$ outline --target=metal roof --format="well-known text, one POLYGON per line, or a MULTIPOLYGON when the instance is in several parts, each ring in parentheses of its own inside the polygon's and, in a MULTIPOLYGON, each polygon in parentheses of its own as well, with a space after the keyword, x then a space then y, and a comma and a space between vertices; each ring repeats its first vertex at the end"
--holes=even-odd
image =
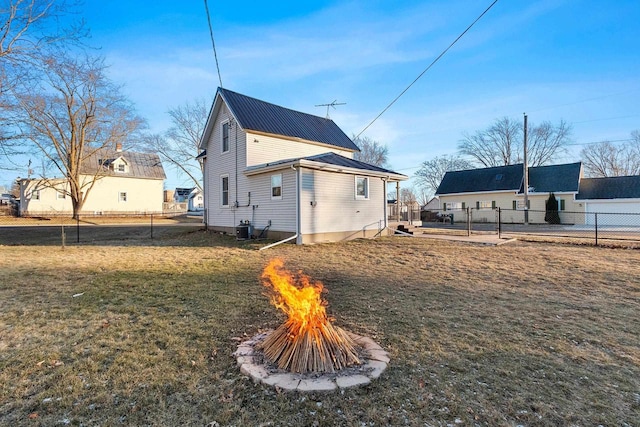
POLYGON ((84 160, 81 169, 81 173, 89 175, 102 175, 154 179, 166 179, 166 177, 162 164, 158 154, 152 153, 143 153, 128 151, 118 151, 110 149, 100 149, 84 160), (127 163, 128 167, 125 172, 119 172, 115 171, 108 166, 120 157, 127 163))
POLYGON ((583 200, 612 199, 629 199, 640 198, 640 176, 625 176, 621 177, 587 178, 581 179, 580 186, 576 199, 583 200))
MULTIPOLYGON (((503 166, 459 171, 451 171, 446 173, 437 190, 436 195, 482 192, 510 191, 524 193, 523 164, 503 166)), ((576 163, 533 167, 529 167, 529 186, 532 192, 540 193, 561 192, 577 192, 580 180, 581 163, 576 163)))
POLYGON ((326 153, 322 154, 300 158, 290 158, 264 164, 251 166, 246 169, 245 173, 253 174, 264 173, 262 171, 275 170, 287 167, 290 165, 300 165, 304 167, 313 167, 309 162, 317 163, 331 166, 335 169, 346 168, 344 169, 360 170, 363 175, 379 176, 384 175, 388 176, 394 180, 407 180, 407 176, 387 169, 345 157, 335 153, 326 153))
POLYGON ((349 158, 333 153, 325 153, 323 154, 305 157, 304 160, 312 161, 355 169, 359 169, 365 171, 371 171, 381 173, 387 173, 397 175, 397 173, 388 169, 373 165, 349 158))
POLYGON ((222 97, 241 127, 245 130, 250 130, 327 144, 351 151, 361 151, 351 140, 332 120, 289 109, 250 97, 222 88, 218 88, 218 92, 222 97))

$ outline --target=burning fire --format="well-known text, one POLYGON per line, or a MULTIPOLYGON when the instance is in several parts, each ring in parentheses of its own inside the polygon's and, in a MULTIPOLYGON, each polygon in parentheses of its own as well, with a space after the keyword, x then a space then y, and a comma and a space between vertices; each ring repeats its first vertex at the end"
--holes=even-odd
POLYGON ((285 313, 288 317, 287 321, 269 335, 261 345, 266 356, 281 368, 294 372, 331 372, 359 362, 353 341, 345 331, 333 325, 326 313, 327 302, 320 297, 324 286, 319 282, 312 283, 309 277, 301 273, 295 275, 285 269, 281 259, 272 259, 262 273, 263 284, 271 290, 271 303, 285 313))

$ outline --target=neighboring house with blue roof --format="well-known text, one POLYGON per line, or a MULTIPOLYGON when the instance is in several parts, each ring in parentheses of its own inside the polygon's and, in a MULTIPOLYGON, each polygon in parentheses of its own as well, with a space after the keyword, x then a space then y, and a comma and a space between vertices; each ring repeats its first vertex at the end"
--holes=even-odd
MULTIPOLYGON (((451 171, 446 173, 436 192, 440 200, 442 209, 452 211, 473 208, 473 220, 495 222, 495 208, 499 207, 505 210, 502 214, 502 220, 506 222, 518 222, 522 220, 522 214, 515 211, 524 209, 524 168, 522 164, 458 171, 451 171)), ((575 200, 578 193, 582 174, 582 166, 580 162, 568 164, 529 167, 529 186, 528 197, 530 210, 544 213, 545 205, 550 193, 554 193, 558 202, 561 219, 563 221, 563 212, 583 212, 584 208, 575 200)), ((532 222, 544 222, 542 213, 541 218, 533 217, 532 222)), ((575 215, 571 214, 571 221, 575 221, 575 215)))
POLYGON ((219 87, 200 144, 202 152, 198 157, 204 162, 204 192, 205 222, 211 230, 242 234, 247 227, 249 236, 267 235, 271 238, 290 238, 300 244, 343 240, 360 237, 374 237, 387 228, 386 183, 406 180, 407 176, 379 167, 354 160, 354 153, 360 150, 332 120, 288 109, 219 87))
POLYGON ((595 213, 602 214, 598 216, 598 225, 624 225, 637 224, 638 220, 635 216, 631 219, 629 215, 619 215, 623 214, 640 214, 640 176, 624 176, 620 177, 588 178, 581 179, 579 192, 576 197, 577 202, 584 205, 584 209, 587 214, 587 224, 592 225, 595 221, 595 213))

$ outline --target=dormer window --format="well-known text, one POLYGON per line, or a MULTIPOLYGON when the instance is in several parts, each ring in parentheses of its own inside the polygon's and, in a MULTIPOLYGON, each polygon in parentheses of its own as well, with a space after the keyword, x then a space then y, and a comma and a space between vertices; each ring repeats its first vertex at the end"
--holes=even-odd
POLYGON ((117 165, 117 172, 119 172, 124 173, 126 169, 125 166, 126 165, 122 163, 117 165))

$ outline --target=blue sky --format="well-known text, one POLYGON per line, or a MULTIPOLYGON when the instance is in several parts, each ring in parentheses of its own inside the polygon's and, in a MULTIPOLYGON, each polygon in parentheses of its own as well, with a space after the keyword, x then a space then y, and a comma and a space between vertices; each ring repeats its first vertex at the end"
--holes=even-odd
MULTIPOLYGON (((597 0, 501 0, 434 66, 407 93, 363 134, 388 145, 392 169, 412 176, 421 162, 442 154, 453 154, 464 132, 471 133, 489 126, 496 119, 506 116, 521 120, 525 111, 531 123, 564 120, 573 125, 572 153, 556 162, 577 161, 581 144, 604 140, 628 139, 630 132, 640 128, 640 1, 632 0, 601 1, 597 0)), ((349 135, 359 133, 412 81, 492 2, 488 0, 378 1, 234 2, 208 1, 223 84, 228 89, 284 106, 324 117, 327 109, 314 106, 335 101, 346 103, 330 111, 331 118, 349 135)), ((166 110, 197 98, 211 97, 219 85, 203 0, 108 1, 87 0, 81 12, 92 34, 91 44, 100 47, 110 66, 110 77, 121 85, 154 132, 162 132, 170 125, 166 110)), ((170 173, 169 188, 185 183, 170 173)))

